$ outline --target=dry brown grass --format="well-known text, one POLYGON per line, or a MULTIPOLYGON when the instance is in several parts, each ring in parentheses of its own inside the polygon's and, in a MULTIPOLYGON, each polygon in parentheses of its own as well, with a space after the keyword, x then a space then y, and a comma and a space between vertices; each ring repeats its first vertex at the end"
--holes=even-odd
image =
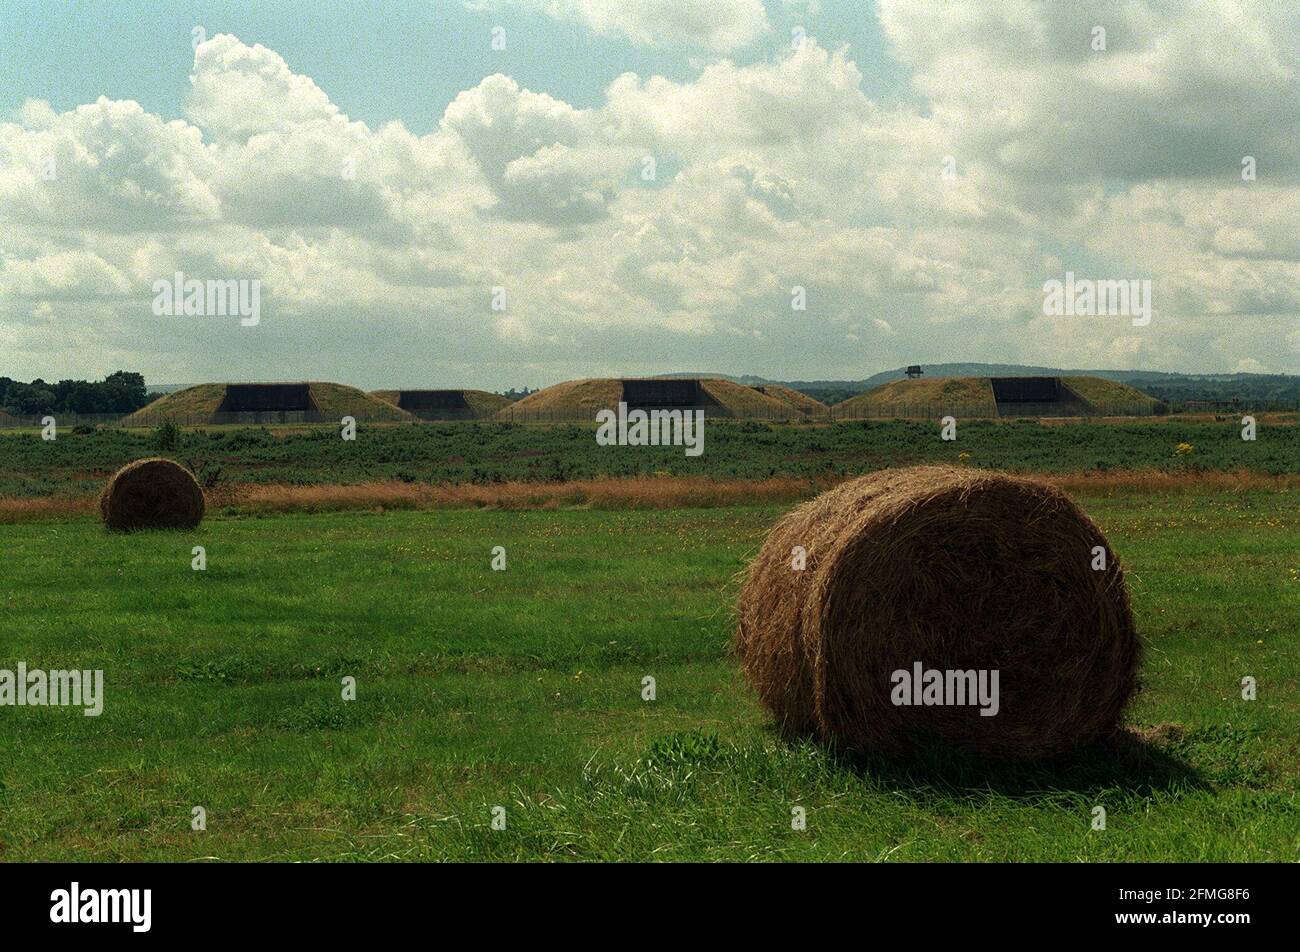
POLYGON ((789 477, 779 477, 758 481, 735 480, 721 481, 691 477, 656 477, 652 478, 604 478, 557 483, 511 482, 483 484, 434 485, 387 481, 348 486, 312 486, 252 485, 239 488, 228 501, 229 508, 250 512, 308 512, 359 509, 556 509, 560 508, 637 509, 700 508, 798 500, 814 490, 810 481, 789 477))
POLYGON ((77 497, 0 498, 0 524, 6 524, 47 520, 61 520, 98 515, 98 495, 90 495, 77 497))
MULTIPOLYGON (((239 513, 314 512, 361 510, 494 508, 514 510, 576 508, 601 509, 648 509, 699 508, 798 501, 829 485, 792 477, 777 477, 759 481, 735 480, 721 481, 695 477, 644 477, 636 478, 605 478, 555 483, 541 482, 435 485, 382 480, 360 484, 307 486, 270 484, 227 485, 208 494, 211 510, 239 513)), ((79 497, 0 498, 0 524, 74 518, 96 513, 96 496, 79 497)))
POLYGON ((1245 470, 1229 471, 1199 471, 1171 472, 1156 470, 1109 470, 1077 473, 1049 474, 1031 477, 1069 492, 1085 495, 1107 495, 1122 494, 1245 491, 1292 491, 1300 489, 1300 473, 1272 475, 1245 470))
MULTIPOLYGON (((533 509, 583 508, 612 509, 697 508, 801 501, 839 482, 780 476, 758 481, 678 477, 647 476, 626 478, 605 478, 564 482, 510 482, 490 484, 428 485, 386 480, 360 484, 312 486, 247 484, 223 486, 209 493, 209 510, 258 513, 351 510, 470 508, 533 509)), ((1300 491, 1300 474, 1273 476, 1245 471, 1174 473, 1120 470, 1030 477, 1075 494, 1090 496, 1257 491, 1300 491)), ((97 496, 33 498, 0 497, 0 524, 76 518, 97 513, 97 496)))

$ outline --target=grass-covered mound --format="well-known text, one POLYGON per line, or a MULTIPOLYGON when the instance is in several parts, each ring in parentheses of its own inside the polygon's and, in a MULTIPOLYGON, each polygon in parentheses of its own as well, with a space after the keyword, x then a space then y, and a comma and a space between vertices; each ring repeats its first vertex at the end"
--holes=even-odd
MULTIPOLYGON (((121 421, 128 426, 151 426, 169 418, 185 424, 232 422, 237 415, 223 412, 232 384, 210 382, 161 396, 121 421)), ((307 386, 311 411, 303 411, 324 419, 340 419, 344 416, 352 416, 359 420, 408 420, 412 416, 387 402, 353 387, 327 382, 308 382, 307 386)), ((282 412, 280 407, 269 402, 264 412, 282 412)), ((257 414, 257 410, 246 409, 242 412, 257 414)))
POLYGON ((618 403, 625 400, 633 407, 638 401, 628 399, 626 384, 653 383, 668 388, 691 388, 697 391, 696 402, 682 407, 703 409, 712 416, 782 420, 800 417, 792 408, 792 401, 774 396, 755 388, 720 379, 698 378, 678 378, 650 381, 627 380, 614 378, 594 378, 565 382, 536 392, 504 409, 496 418, 504 420, 554 419, 559 420, 592 419, 599 410, 617 408, 618 403))
POLYGON ((1115 415, 1120 416, 1142 416, 1154 413, 1158 401, 1134 388, 1118 382, 1091 376, 1074 376, 1051 378, 1011 377, 939 377, 896 380, 844 401, 834 408, 837 418, 866 417, 932 417, 947 413, 959 417, 1115 415), (1010 402, 997 391, 1021 389, 1028 395, 1037 383, 1039 389, 1056 391, 1048 398, 1024 397, 1010 402))
POLYGON ((815 418, 825 415, 828 409, 826 405, 802 392, 785 386, 768 384, 752 388, 762 393, 779 400, 786 404, 800 416, 807 418, 815 418))
POLYGON ((1120 409, 1128 407, 1145 408, 1144 413, 1154 412, 1158 400, 1131 386, 1120 382, 1093 376, 1071 376, 1060 378, 1062 382, 1081 398, 1095 408, 1103 411, 1110 408, 1120 409))
POLYGON ((888 383, 838 404, 835 408, 837 415, 852 416, 858 413, 865 415, 925 416, 939 410, 973 416, 996 416, 996 405, 990 378, 924 378, 899 380, 888 383))

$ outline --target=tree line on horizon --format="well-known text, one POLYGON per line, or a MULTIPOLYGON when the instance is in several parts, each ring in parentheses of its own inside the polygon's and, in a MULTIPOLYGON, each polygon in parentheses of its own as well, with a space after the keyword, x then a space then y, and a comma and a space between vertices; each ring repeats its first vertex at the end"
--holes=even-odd
POLYGON ((106 376, 102 381, 91 381, 67 379, 51 383, 38 378, 28 383, 0 376, 0 410, 13 415, 24 416, 53 413, 98 414, 124 414, 134 412, 149 402, 144 376, 138 373, 119 371, 106 376))

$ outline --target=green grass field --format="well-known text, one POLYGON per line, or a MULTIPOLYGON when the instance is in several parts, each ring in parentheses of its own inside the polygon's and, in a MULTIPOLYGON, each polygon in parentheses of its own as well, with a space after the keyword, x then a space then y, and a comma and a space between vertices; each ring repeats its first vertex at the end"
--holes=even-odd
POLYGON ((746 422, 718 422, 707 425, 703 455, 688 458, 681 447, 598 446, 594 426, 491 423, 389 424, 362 425, 354 442, 343 442, 336 427, 266 429, 232 427, 185 431, 176 446, 161 447, 154 431, 103 428, 85 433, 65 432, 50 443, 35 434, 0 431, 0 497, 31 498, 99 493, 107 476, 133 459, 162 452, 221 483, 337 484, 389 479, 417 483, 484 483, 503 480, 560 481, 606 476, 633 477, 661 474, 751 480, 774 476, 841 478, 892 466, 960 461, 969 466, 1033 473, 1090 472, 1111 469, 1151 469, 1177 473, 1244 469, 1269 475, 1300 472, 1300 429, 1271 421, 1261 424, 1255 441, 1243 441, 1238 417, 1217 421, 1170 419, 1141 422, 1077 422, 1055 426, 1034 421, 961 421, 955 442, 940 440, 938 423, 914 421, 862 421, 810 426, 746 422))
POLYGON ((1 667, 104 668, 106 708, 98 719, 69 708, 0 708, 0 859, 7 860, 958 860, 1295 860, 1300 858, 1300 638, 1300 498, 1295 494, 1202 494, 1082 500, 1125 562, 1147 651, 1143 690, 1130 718, 1151 740, 1095 748, 1059 765, 999 768, 933 756, 910 763, 842 760, 778 739, 727 657, 736 577, 780 511, 772 508, 607 512, 413 512, 211 519, 196 533, 109 536, 91 520, 0 526, 1 667), (208 571, 190 570, 193 544, 207 547, 208 571), (1241 700, 1239 680, 1257 678, 1258 701, 1241 700), (491 549, 507 548, 507 571, 490 570, 491 549), (207 809, 207 831, 191 831, 193 806, 207 809), (357 678, 357 701, 342 701, 340 680, 357 678), (790 829, 794 806, 807 810, 807 831, 790 829), (642 677, 656 678, 657 700, 642 701, 642 677), (1090 829, 1094 806, 1108 811, 1107 830, 1090 829), (492 807, 505 807, 506 829, 491 829, 492 807))

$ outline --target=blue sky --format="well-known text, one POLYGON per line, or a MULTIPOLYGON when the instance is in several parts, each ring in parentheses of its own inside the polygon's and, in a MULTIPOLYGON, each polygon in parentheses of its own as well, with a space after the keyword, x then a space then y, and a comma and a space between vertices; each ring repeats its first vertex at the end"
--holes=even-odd
MULTIPOLYGON (((433 130, 450 100, 491 72, 504 72, 532 91, 541 91, 579 107, 599 106, 607 85, 623 71, 687 80, 700 51, 681 47, 639 47, 620 38, 594 35, 577 22, 556 19, 522 6, 475 11, 459 0, 349 0, 335 4, 281 0, 235 0, 196 2, 28 2, 0 0, 0 109, 9 114, 29 98, 46 100, 61 111, 98 98, 134 99, 150 111, 168 118, 179 118, 192 60, 191 29, 201 25, 209 37, 222 32, 277 50, 295 72, 313 77, 347 115, 373 126, 399 118, 415 133, 433 130), (491 28, 500 25, 506 30, 507 50, 486 50, 491 28)), ((777 36, 788 37, 793 26, 802 25, 826 46, 848 45, 864 74, 863 91, 883 101, 908 95, 904 69, 885 54, 885 43, 869 0, 819 0, 816 14, 803 15, 778 1, 766 4, 774 35, 764 46, 736 51, 732 58, 743 64, 770 56, 777 36)))

